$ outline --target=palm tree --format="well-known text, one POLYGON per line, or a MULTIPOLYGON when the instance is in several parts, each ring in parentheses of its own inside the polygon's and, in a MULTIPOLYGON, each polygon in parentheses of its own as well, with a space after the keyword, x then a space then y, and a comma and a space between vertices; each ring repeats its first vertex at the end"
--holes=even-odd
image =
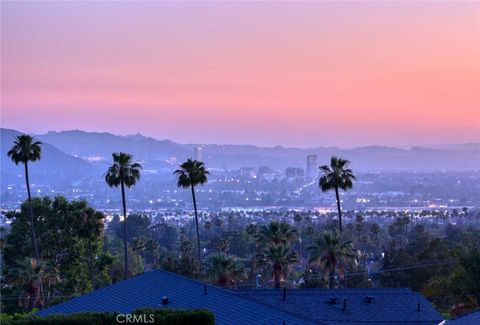
POLYGON ((287 223, 283 222, 272 221, 267 225, 263 225, 259 231, 258 235, 257 240, 262 246, 266 246, 270 244, 278 245, 279 244, 286 244, 291 241, 295 239, 297 235, 297 230, 291 226, 287 223))
POLYGON ((255 258, 256 253, 256 249, 257 243, 256 239, 258 234, 258 226, 256 222, 252 223, 245 228, 246 234, 248 235, 249 239, 253 239, 253 255, 255 258))
POLYGON ((139 163, 133 162, 133 157, 129 154, 121 152, 112 154, 113 159, 113 163, 107 170, 104 176, 107 184, 111 187, 121 187, 122 200, 124 220, 124 272, 124 278, 128 279, 128 254, 127 231, 127 216, 125 194, 125 186, 129 188, 135 185, 140 178, 142 167, 139 163))
POLYGON ((21 294, 18 301, 19 306, 30 310, 36 306, 43 305, 42 298, 42 278, 44 274, 43 270, 44 266, 42 262, 37 262, 37 260, 32 258, 27 258, 16 263, 19 265, 12 269, 10 274, 12 284, 13 284, 21 288, 21 294))
POLYGON ((318 264, 323 266, 325 271, 325 275, 326 277, 328 272, 329 279, 329 287, 333 289, 334 286, 335 271, 337 267, 342 278, 345 270, 345 269, 350 262, 355 260, 355 253, 353 245, 351 241, 342 241, 342 235, 336 231, 325 231, 322 236, 318 237, 315 241, 313 245, 307 248, 310 253, 310 257, 309 262, 312 264, 318 264))
POLYGON ((326 192, 331 190, 335 190, 337 207, 338 211, 339 219, 339 229, 342 233, 342 214, 341 210, 339 192, 339 188, 345 191, 353 187, 353 181, 356 180, 351 169, 347 168, 349 164, 349 161, 341 158, 337 158, 336 156, 331 156, 330 166, 326 165, 319 167, 324 175, 320 178, 319 183, 322 192, 326 192))
POLYGON ((197 239, 198 260, 201 266, 201 255, 200 240, 199 227, 197 206, 195 194, 195 185, 202 185, 207 182, 209 173, 206 169, 204 163, 196 160, 189 159, 178 167, 181 167, 173 173, 178 177, 177 186, 185 189, 189 188, 191 189, 194 208, 197 239))
POLYGON ((153 239, 150 239, 146 241, 145 245, 145 249, 149 254, 152 263, 151 263, 153 267, 157 267, 159 263, 160 253, 160 246, 158 241, 153 239))
POLYGON ((272 275, 275 288, 280 288, 281 281, 286 279, 288 274, 289 268, 291 264, 298 262, 298 258, 296 254, 290 247, 285 244, 280 244, 276 245, 269 245, 264 249, 262 253, 257 256, 258 262, 258 266, 268 266, 272 271, 272 275))
POLYGON ((245 269, 242 262, 233 256, 222 253, 218 253, 209 255, 205 264, 205 272, 207 276, 211 281, 215 282, 220 285, 226 285, 231 283, 237 280, 243 279, 245 275, 245 269))
POLYGON ((230 249, 230 241, 227 239, 220 239, 217 244, 216 246, 217 250, 221 253, 227 253, 230 249))
POLYGON ((144 251, 146 247, 146 243, 145 240, 139 237, 132 240, 131 246, 132 250, 136 253, 137 259, 137 273, 141 273, 140 264, 140 253, 144 251))
POLYGON ((88 262, 90 275, 92 283, 92 290, 96 290, 96 278, 94 270, 93 253, 93 242, 97 241, 101 237, 104 226, 103 220, 104 218, 104 214, 91 208, 87 208, 84 212, 81 222, 81 227, 79 233, 82 238, 86 239, 88 246, 88 262))
POLYGON ((37 262, 40 262, 40 256, 36 234, 35 225, 33 216, 32 203, 29 179, 28 161, 34 162, 41 159, 41 147, 42 143, 38 141, 34 141, 34 138, 29 135, 24 134, 16 137, 11 148, 7 154, 16 165, 22 162, 24 166, 26 183, 28 198, 28 207, 32 236, 32 244, 37 262))

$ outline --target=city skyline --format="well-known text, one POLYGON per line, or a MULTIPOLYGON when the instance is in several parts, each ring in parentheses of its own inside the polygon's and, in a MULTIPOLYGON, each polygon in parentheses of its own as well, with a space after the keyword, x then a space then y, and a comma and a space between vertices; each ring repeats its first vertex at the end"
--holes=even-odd
POLYGON ((324 146, 352 147, 370 145, 400 146, 480 142, 480 23, 478 17, 479 3, 429 3, 425 2, 405 3, 241 3, 125 3, 72 2, 66 3, 2 2, 2 126, 33 133, 76 129, 124 134, 139 133, 161 139, 168 138, 181 143, 219 143, 267 146, 309 147, 324 146))

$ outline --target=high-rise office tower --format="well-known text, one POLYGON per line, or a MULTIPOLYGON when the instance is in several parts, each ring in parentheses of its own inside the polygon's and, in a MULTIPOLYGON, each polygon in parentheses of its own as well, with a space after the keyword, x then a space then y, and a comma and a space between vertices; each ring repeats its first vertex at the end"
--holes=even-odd
POLYGON ((203 148, 201 147, 195 147, 194 150, 194 159, 198 161, 202 161, 203 157, 202 152, 203 148))
POLYGON ((314 154, 311 154, 307 156, 307 176, 311 178, 317 178, 318 174, 318 166, 319 168, 318 161, 318 156, 314 154))

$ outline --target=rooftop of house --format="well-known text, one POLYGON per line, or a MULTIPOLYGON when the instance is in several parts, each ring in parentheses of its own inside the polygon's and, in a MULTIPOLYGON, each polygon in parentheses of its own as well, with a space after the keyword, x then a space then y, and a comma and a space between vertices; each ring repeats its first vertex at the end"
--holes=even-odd
POLYGON ((313 321, 319 324, 421 324, 439 324, 443 318, 439 313, 422 295, 405 288, 384 288, 380 289, 360 288, 350 288, 346 289, 285 289, 265 289, 257 290, 253 289, 234 291, 237 295, 260 303, 313 321))
POLYGON ((283 300, 284 291, 280 289, 242 290, 232 291, 205 284, 199 281, 161 270, 155 270, 101 289, 40 311, 36 315, 43 316, 55 314, 70 314, 82 312, 111 312, 128 313, 142 307, 184 309, 208 309, 214 313, 216 324, 317 324, 328 325, 351 324, 400 324, 436 325, 442 321, 442 317, 421 295, 405 289, 286 289, 286 300, 283 300), (168 298, 168 304, 161 304, 164 297, 168 298))
POLYGON ((40 311, 36 315, 45 316, 56 314, 70 314, 84 312, 111 312, 128 313, 142 307, 184 309, 208 309, 214 313, 215 324, 273 324, 314 324, 313 322, 292 314, 238 296, 227 290, 222 289, 176 274, 160 270, 154 270, 101 289, 40 311), (162 305, 162 297, 168 297, 168 304, 162 305), (207 290, 204 294, 205 285, 207 290))
POLYGON ((480 324, 480 310, 473 312, 459 317, 446 322, 446 324, 451 325, 476 325, 480 324))

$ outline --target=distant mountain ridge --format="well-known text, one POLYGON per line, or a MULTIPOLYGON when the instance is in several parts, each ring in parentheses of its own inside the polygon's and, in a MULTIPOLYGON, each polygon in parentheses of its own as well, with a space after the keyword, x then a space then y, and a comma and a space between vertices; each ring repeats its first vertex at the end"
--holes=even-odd
MULTIPOLYGON (((42 145, 42 153, 40 161, 28 165, 32 181, 47 182, 53 179, 58 182, 75 180, 80 178, 87 177, 94 172, 94 166, 86 161, 66 153, 45 141, 42 145)), ((16 130, 0 128, 0 147, 1 179, 2 189, 5 184, 13 182, 17 182, 20 174, 22 181, 24 172, 23 165, 15 165, 6 154, 10 149, 16 136, 22 133, 16 130)))
MULTIPOLYGON (((41 141, 52 146, 64 155, 58 160, 58 164, 65 164, 68 156, 85 168, 91 164, 79 158, 96 157, 101 157, 108 162, 112 152, 123 151, 133 154, 136 159, 144 161, 153 168, 160 165, 165 166, 165 160, 176 156, 178 162, 193 156, 193 149, 197 146, 203 146, 203 159, 210 168, 238 168, 244 166, 269 166, 275 169, 282 170, 290 166, 305 168, 307 154, 317 154, 321 165, 327 162, 332 154, 338 155, 351 160, 353 168, 366 171, 389 170, 480 170, 480 143, 423 147, 414 147, 410 149, 405 149, 383 146, 369 146, 350 149, 343 149, 335 147, 297 148, 288 148, 280 146, 270 147, 259 147, 251 145, 191 144, 180 144, 170 140, 160 140, 138 134, 134 135, 121 136, 105 132, 87 132, 79 130, 51 132, 35 136, 41 141)), ((4 133, 20 132, 14 130, 2 129, 2 163, 4 159, 4 146, 10 146, 12 139, 4 139, 4 133)))

